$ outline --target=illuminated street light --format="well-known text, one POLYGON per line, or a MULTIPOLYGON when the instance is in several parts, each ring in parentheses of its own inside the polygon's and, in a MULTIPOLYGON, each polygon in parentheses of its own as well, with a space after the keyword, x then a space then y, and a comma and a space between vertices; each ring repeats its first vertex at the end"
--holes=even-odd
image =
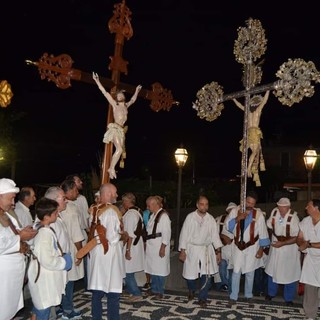
POLYGON ((182 172, 182 170, 188 158, 188 153, 186 149, 182 148, 178 148, 175 152, 174 156, 179 170, 178 177, 178 181, 177 202, 177 211, 176 230, 175 249, 178 250, 179 234, 180 221, 181 193, 182 172))
POLYGON ((304 161, 306 169, 308 173, 308 188, 307 199, 308 201, 311 200, 311 191, 312 175, 312 171, 315 165, 317 158, 317 154, 316 150, 311 149, 311 146, 310 149, 306 150, 304 154, 304 161))

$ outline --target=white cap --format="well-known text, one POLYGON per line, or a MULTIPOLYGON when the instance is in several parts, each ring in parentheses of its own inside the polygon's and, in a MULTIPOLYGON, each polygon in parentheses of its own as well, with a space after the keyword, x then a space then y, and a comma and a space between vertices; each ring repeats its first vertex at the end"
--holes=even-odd
POLYGON ((290 207, 291 205, 290 200, 287 198, 282 198, 277 202, 277 206, 286 206, 290 207))
POLYGON ((226 210, 227 211, 228 211, 238 206, 235 204, 236 203, 230 202, 227 207, 226 210))
POLYGON ((0 194, 14 193, 18 193, 20 190, 16 185, 14 181, 10 179, 5 178, 1 178, 3 179, 0 179, 0 194))

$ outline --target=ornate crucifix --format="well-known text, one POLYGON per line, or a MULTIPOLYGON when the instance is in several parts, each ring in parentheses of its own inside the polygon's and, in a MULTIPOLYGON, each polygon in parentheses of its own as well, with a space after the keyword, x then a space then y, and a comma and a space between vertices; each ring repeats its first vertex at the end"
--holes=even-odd
POLYGON ((197 92, 197 99, 193 106, 197 111, 199 117, 208 121, 212 121, 219 117, 224 107, 223 101, 233 100, 237 106, 244 111, 243 126, 243 138, 241 142, 242 159, 241 160, 241 192, 240 199, 241 209, 245 212, 245 206, 247 183, 247 177, 253 178, 257 186, 261 186, 258 171, 264 171, 265 169, 262 153, 261 143, 262 133, 259 127, 259 123, 262 110, 268 99, 270 89, 281 103, 288 106, 298 103, 305 97, 311 97, 314 93, 314 87, 311 81, 320 82, 320 74, 312 61, 306 62, 301 59, 289 60, 285 63, 281 65, 276 75, 280 80, 269 84, 257 86, 261 81, 262 77, 261 62, 257 62, 266 51, 266 42, 265 33, 259 20, 250 18, 246 22, 247 27, 240 27, 238 30, 238 38, 235 42, 234 49, 234 53, 237 61, 243 65, 243 83, 245 90, 224 95, 222 87, 216 82, 212 82, 206 85, 197 92), (240 104, 236 98, 245 97, 245 105, 240 104), (248 154, 249 148, 251 152, 249 159, 248 154), (258 93, 265 93, 263 97, 258 93))
MULTIPOLYGON (((125 0, 120 3, 114 5, 114 14, 109 21, 108 25, 110 33, 115 33, 115 47, 114 56, 110 57, 109 69, 112 73, 111 79, 100 77, 101 84, 106 88, 111 89, 111 96, 115 97, 118 90, 124 90, 129 93, 134 94, 136 87, 128 84, 120 83, 120 77, 121 73, 128 73, 127 68, 128 62, 122 58, 123 47, 125 39, 129 40, 133 34, 133 30, 130 23, 131 17, 131 12, 125 4, 125 0)), ((73 61, 69 55, 63 54, 55 57, 46 53, 36 63, 27 59, 27 63, 37 66, 42 80, 46 79, 55 83, 58 88, 65 89, 71 87, 71 80, 77 80, 92 84, 96 84, 91 73, 87 73, 77 69, 72 68, 73 61)), ((161 110, 169 111, 173 104, 180 104, 174 100, 171 91, 163 88, 160 83, 157 82, 152 85, 152 90, 140 89, 138 96, 151 101, 150 106, 152 110, 157 112, 161 110)), ((108 170, 110 166, 113 148, 112 142, 105 145, 104 156, 102 166, 102 183, 109 182, 110 178, 108 170)), ((107 126, 114 121, 112 109, 109 103, 107 122, 107 126)))

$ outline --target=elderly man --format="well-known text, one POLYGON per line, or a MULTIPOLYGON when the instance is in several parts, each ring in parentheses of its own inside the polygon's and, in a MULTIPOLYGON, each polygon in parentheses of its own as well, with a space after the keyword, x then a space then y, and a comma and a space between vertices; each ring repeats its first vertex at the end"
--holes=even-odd
POLYGON ((36 200, 35 192, 33 188, 31 187, 22 187, 18 195, 18 200, 15 205, 14 211, 18 218, 20 222, 22 227, 31 226, 33 225, 33 218, 30 211, 30 207, 33 206, 36 200))
POLYGON ((229 303, 234 304, 238 299, 241 275, 245 273, 245 282, 244 295, 247 300, 250 300, 253 296, 252 292, 254 279, 255 270, 265 265, 262 259, 264 246, 265 247, 269 246, 270 242, 268 235, 264 214, 259 208, 255 208, 257 197, 256 193, 252 191, 247 193, 246 200, 246 204, 245 212, 241 211, 239 206, 231 210, 225 221, 228 231, 233 233, 234 239, 232 246, 233 267, 232 282, 232 290, 229 303))
POLYGON ((299 280, 301 271, 300 260, 301 255, 296 244, 296 241, 299 230, 299 222, 298 214, 290 208, 291 204, 289 198, 281 198, 277 203, 277 207, 273 209, 267 222, 267 226, 270 234, 271 234, 271 244, 268 258, 265 270, 268 276, 268 295, 266 296, 266 300, 270 300, 277 295, 278 288, 278 284, 284 284, 284 299, 287 305, 292 305, 297 289, 297 284, 299 280))
POLYGON ((24 254, 28 250, 28 246, 24 241, 30 240, 36 235, 37 231, 30 226, 28 226, 20 230, 17 230, 18 225, 16 220, 7 213, 14 204, 14 199, 19 190, 16 186, 15 182, 10 179, 2 178, 0 181, 0 272, 1 276, 0 297, 0 320, 5 320, 12 319, 19 310, 24 307, 23 295, 22 291, 25 271, 25 261, 24 254))
POLYGON ((320 226, 320 199, 314 199, 309 201, 306 207, 306 210, 308 214, 299 224, 299 232, 297 242, 300 251, 306 253, 303 264, 301 273, 300 282, 305 284, 304 292, 303 305, 306 317, 308 320, 316 319, 320 300, 320 226))
POLYGON ((194 211, 188 214, 183 224, 180 235, 179 244, 179 259, 184 262, 183 271, 183 276, 187 281, 189 291, 188 300, 192 300, 194 297, 194 293, 196 290, 196 282, 200 274, 200 289, 198 297, 198 301, 201 307, 206 307, 207 304, 208 292, 211 286, 211 275, 218 274, 219 270, 218 264, 221 262, 221 248, 223 245, 220 239, 219 229, 213 216, 208 213, 209 203, 207 197, 200 195, 196 204, 197 210, 194 211))
POLYGON ((171 223, 168 212, 163 209, 163 199, 159 196, 149 196, 146 201, 148 208, 152 213, 147 225, 147 236, 146 251, 145 272, 151 274, 151 290, 147 292, 147 295, 155 295, 157 298, 162 299, 164 293, 165 277, 170 274, 170 250, 171 228, 171 223))

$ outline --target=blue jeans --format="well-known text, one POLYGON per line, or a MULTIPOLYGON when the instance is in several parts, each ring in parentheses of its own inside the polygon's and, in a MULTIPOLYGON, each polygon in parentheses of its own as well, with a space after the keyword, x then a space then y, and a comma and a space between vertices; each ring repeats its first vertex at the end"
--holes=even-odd
POLYGON ((92 319, 95 320, 101 320, 102 318, 102 299, 106 294, 107 298, 107 319, 110 320, 120 320, 120 314, 119 310, 120 300, 120 293, 114 293, 112 292, 106 293, 102 291, 98 290, 92 290, 92 301, 91 305, 92 311, 92 319))
MULTIPOLYGON (((295 297, 297 289, 297 282, 291 282, 293 283, 284 284, 284 288, 283 292, 284 296, 284 299, 286 302, 293 301, 295 297)), ((272 297, 274 297, 277 295, 278 289, 278 284, 274 282, 272 277, 268 275, 268 295, 272 297)))
POLYGON ((65 292, 64 296, 63 294, 61 305, 64 312, 69 313, 73 311, 74 309, 73 299, 74 289, 74 281, 68 281, 66 285, 65 292))
MULTIPOLYGON (((202 275, 200 278, 200 288, 198 298, 199 301, 207 301, 208 296, 208 292, 211 287, 212 283, 212 277, 209 275, 202 275)), ((187 279, 187 284, 189 291, 191 291, 195 292, 196 290, 196 284, 198 279, 191 279, 193 280, 187 279)))
POLYGON ((219 265, 219 272, 221 280, 220 287, 220 288, 224 285, 228 285, 228 278, 229 280, 227 265, 228 267, 228 264, 226 260, 222 259, 219 265))
POLYGON ((36 315, 36 319, 39 320, 48 320, 50 316, 51 307, 45 308, 47 309, 42 309, 40 310, 36 308, 33 305, 32 312, 32 313, 36 315))
POLYGON ((151 290, 153 293, 164 294, 165 277, 164 276, 152 275, 151 276, 151 290))
POLYGON ((141 292, 137 284, 135 277, 135 273, 126 273, 126 277, 125 281, 126 285, 126 289, 128 292, 129 293, 135 296, 141 296, 141 292))
MULTIPOLYGON (((232 277, 232 286, 231 284, 232 290, 230 295, 230 299, 234 300, 238 300, 238 297, 240 288, 241 272, 237 273, 236 274, 233 270, 232 277)), ((251 272, 245 273, 245 279, 244 294, 245 298, 252 298, 253 296, 252 292, 253 286, 255 270, 251 272)))
POLYGON ((268 280, 268 278, 264 268, 261 267, 255 270, 254 281, 253 291, 257 294, 262 294, 263 292, 264 296, 267 292, 268 280))

